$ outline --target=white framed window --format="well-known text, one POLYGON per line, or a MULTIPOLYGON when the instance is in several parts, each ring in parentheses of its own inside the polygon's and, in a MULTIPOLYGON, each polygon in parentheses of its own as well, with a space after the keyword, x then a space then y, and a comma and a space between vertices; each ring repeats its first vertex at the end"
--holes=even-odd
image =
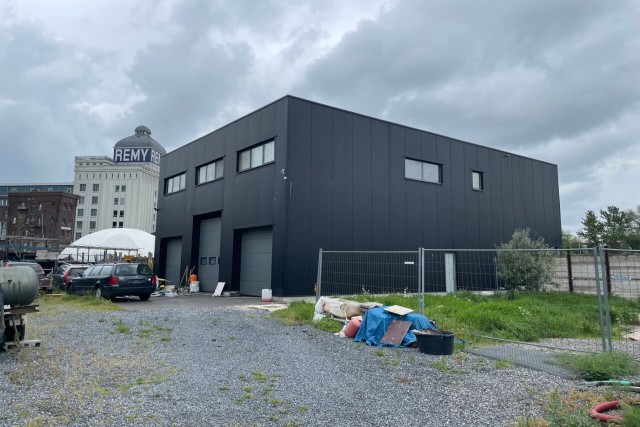
POLYGON ((114 205, 118 205, 119 201, 119 198, 115 197, 117 198, 114 198, 114 205))
POLYGON ((439 184, 442 183, 442 165, 434 163, 421 161, 405 158, 405 178, 414 180, 418 180, 426 182, 439 184))
POLYGON ((125 203, 125 198, 120 198, 120 205, 124 205, 125 203))
POLYGON ((85 198, 84 196, 80 196, 79 199, 78 204, 84 204, 85 202, 85 198))
POLYGON ((476 171, 472 171, 472 188, 473 190, 482 191, 484 190, 484 181, 483 172, 476 171))
POLYGON ((267 142, 239 152, 238 159, 238 170, 239 172, 258 167, 266 164, 273 163, 275 159, 275 140, 271 140, 267 142))
POLYGON ((90 226, 88 227, 92 230, 96 229, 96 221, 90 221, 90 226))
POLYGON ((95 205, 96 204, 98 204, 98 197, 96 196, 92 196, 92 201, 91 203, 95 205))
POLYGON ((97 216, 97 209, 91 209, 90 214, 91 217, 93 217, 97 216))
POLYGON ((121 186, 117 185, 115 187, 115 192, 119 192, 120 191, 120 187, 121 186))
POLYGON ((83 217, 84 215, 84 209, 80 208, 79 210, 78 208, 77 215, 79 217, 83 217))
POLYGON ((93 184, 93 191, 95 192, 99 191, 99 184, 93 184))
POLYGON ((126 185, 122 185, 121 188, 121 192, 125 192, 126 190, 126 185))
POLYGON ((209 182, 223 177, 223 161, 224 160, 220 159, 215 161, 201 166, 197 168, 196 173, 197 185, 209 182))
POLYGON ((79 191, 86 191, 86 184, 80 184, 79 187, 79 191))

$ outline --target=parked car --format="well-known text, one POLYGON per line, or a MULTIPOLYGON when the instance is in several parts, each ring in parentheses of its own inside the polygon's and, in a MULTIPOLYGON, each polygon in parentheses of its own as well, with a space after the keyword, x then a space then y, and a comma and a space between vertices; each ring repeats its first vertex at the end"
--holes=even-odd
POLYGON ((23 266, 27 266, 32 268, 36 273, 39 279, 45 278, 44 277, 44 272, 43 268, 39 264, 35 262, 19 261, 8 261, 4 263, 4 267, 23 266))
POLYGON ((156 288, 156 277, 148 265, 140 263, 118 263, 114 264, 97 264, 86 269, 81 276, 70 280, 67 286, 67 292, 71 294, 83 294, 92 293, 99 298, 113 298, 117 296, 133 295, 137 296, 144 301, 149 299, 151 294, 156 288))
POLYGON ((57 289, 66 290, 69 282, 72 278, 80 277, 85 270, 92 266, 89 264, 68 264, 66 263, 58 265, 53 271, 51 275, 52 286, 57 289))

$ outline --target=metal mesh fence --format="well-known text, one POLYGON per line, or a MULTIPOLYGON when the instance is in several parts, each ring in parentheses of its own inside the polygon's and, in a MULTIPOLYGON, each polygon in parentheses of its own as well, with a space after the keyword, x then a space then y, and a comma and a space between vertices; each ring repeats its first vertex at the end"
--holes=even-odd
POLYGON ((321 251, 318 272, 318 296, 368 294, 419 293, 419 251, 391 252, 373 252, 321 251))
MULTIPOLYGON (((592 338, 568 339, 557 338, 545 340, 542 345, 558 349, 582 351, 625 350, 640 358, 640 348, 632 338, 640 339, 640 316, 637 303, 640 298, 640 252, 598 248, 578 249, 508 250, 437 250, 361 252, 337 251, 320 251, 318 269, 318 285, 317 296, 404 293, 418 294, 418 309, 424 314, 424 303, 430 293, 448 293, 467 291, 498 295, 512 291, 522 295, 529 293, 557 293, 564 294, 571 293, 584 295, 575 299, 575 303, 585 304, 593 308, 582 321, 585 329, 600 331, 599 337, 592 338)), ((522 315, 522 330, 530 319, 522 315)), ((504 340, 504 336, 497 335, 489 337, 504 340)), ((481 330, 476 335, 487 337, 481 330)), ((511 325, 512 329, 518 329, 519 325, 511 325)))

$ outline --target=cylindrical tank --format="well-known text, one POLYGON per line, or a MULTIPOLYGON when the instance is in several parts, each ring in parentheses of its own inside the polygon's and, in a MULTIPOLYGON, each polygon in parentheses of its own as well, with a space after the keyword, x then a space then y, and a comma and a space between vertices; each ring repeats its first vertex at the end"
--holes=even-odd
POLYGON ((356 316, 351 318, 351 319, 344 330, 344 333, 346 337, 351 338, 355 338, 358 332, 362 322, 362 316, 356 316))
POLYGON ((32 303, 36 298, 39 291, 39 280, 37 275, 31 267, 25 266, 17 266, 13 267, 0 267, 0 283, 4 297, 4 304, 15 306, 28 305, 32 303))

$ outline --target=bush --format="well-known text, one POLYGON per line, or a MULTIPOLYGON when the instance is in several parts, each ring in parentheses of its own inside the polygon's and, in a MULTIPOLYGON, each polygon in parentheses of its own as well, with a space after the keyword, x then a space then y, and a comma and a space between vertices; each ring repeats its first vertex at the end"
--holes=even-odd
POLYGON ((513 295, 517 291, 540 291, 544 285, 552 282, 554 271, 554 256, 552 251, 543 251, 539 249, 549 249, 542 237, 534 240, 529 237, 530 229, 518 229, 514 231, 510 242, 500 245, 497 257, 498 269, 497 273, 506 289, 513 295))

